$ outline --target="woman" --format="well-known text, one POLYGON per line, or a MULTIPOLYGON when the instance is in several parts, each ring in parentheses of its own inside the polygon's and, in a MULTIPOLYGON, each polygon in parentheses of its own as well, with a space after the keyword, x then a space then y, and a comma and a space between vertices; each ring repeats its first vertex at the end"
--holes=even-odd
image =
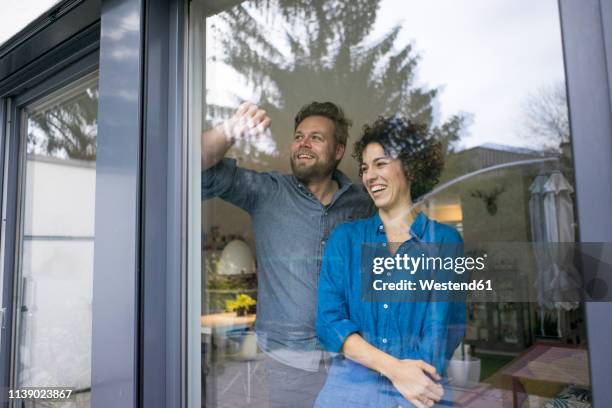
POLYGON ((358 407, 430 407, 443 398, 444 390, 440 383, 447 362, 462 337, 466 306, 461 302, 409 300, 407 293, 401 302, 365 301, 362 283, 368 274, 363 274, 363 261, 369 248, 373 246, 385 252, 388 258, 400 253, 417 256, 415 248, 429 243, 440 244, 441 256, 459 256, 461 237, 455 229, 428 219, 424 214, 413 212, 412 198, 426 193, 436 184, 442 168, 441 144, 427 134, 426 128, 395 117, 386 119, 380 118, 371 126, 366 126, 362 137, 355 145, 354 157, 359 161, 363 183, 379 211, 370 218, 341 225, 334 230, 326 246, 320 277, 318 297, 317 333, 321 342, 329 351, 340 353, 334 357, 327 381, 316 402, 317 407, 353 406, 358 407))

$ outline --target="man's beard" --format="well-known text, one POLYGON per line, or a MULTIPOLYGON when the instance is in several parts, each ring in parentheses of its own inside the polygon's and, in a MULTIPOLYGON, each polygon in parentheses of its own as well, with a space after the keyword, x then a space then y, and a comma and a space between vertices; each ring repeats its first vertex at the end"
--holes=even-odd
POLYGON ((326 178, 332 174, 337 167, 337 163, 333 160, 328 160, 324 162, 318 160, 313 164, 306 166, 301 166, 296 163, 296 159, 292 154, 290 161, 291 168, 294 175, 297 179, 303 183, 306 183, 314 180, 318 180, 326 178))

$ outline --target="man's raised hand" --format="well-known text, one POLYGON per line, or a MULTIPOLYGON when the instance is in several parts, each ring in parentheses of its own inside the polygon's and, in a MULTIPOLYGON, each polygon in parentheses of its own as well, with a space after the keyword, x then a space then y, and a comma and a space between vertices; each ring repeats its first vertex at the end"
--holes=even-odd
POLYGON ((229 149, 235 144, 248 155, 253 149, 258 152, 262 152, 268 155, 273 155, 277 154, 277 147, 269 128, 271 121, 265 110, 261 109, 256 105, 250 102, 246 102, 241 104, 231 118, 219 125, 202 133, 201 145, 202 147, 202 169, 207 169, 215 165, 222 160, 229 149))
POLYGON ((251 102, 243 102, 238 108, 232 117, 222 124, 223 132, 231 143, 244 139, 254 139, 249 141, 256 143, 256 140, 263 135, 269 136, 269 128, 271 121, 265 110, 261 109, 255 104, 251 102))

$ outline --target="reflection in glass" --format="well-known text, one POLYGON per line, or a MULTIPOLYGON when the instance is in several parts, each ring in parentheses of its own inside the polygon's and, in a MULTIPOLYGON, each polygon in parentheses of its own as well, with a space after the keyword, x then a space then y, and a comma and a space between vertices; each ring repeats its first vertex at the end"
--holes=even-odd
MULTIPOLYGON (((362 126, 382 115, 401 115, 424 125, 444 144, 445 166, 435 193, 421 198, 420 206, 431 218, 458 228, 466 244, 466 252, 486 242, 573 242, 577 234, 573 166, 557 1, 549 0, 539 2, 515 1, 484 2, 373 0, 260 1, 254 0, 205 9, 204 58, 195 65, 203 67, 205 104, 189 108, 204 113, 205 129, 229 117, 240 103, 249 99, 265 109, 272 119, 270 151, 249 142, 235 146, 229 153, 241 166, 257 170, 290 172, 287 156, 293 129, 293 115, 307 102, 329 100, 339 104, 353 121, 349 145, 360 136, 362 126)), ((481 399, 483 406, 501 406, 519 398, 536 407, 569 393, 589 392, 585 331, 582 304, 551 302, 547 290, 569 277, 563 270, 556 277, 548 274, 552 264, 540 264, 537 271, 521 269, 520 254, 509 253, 503 263, 495 266, 497 272, 512 275, 524 273, 538 274, 539 303, 469 303, 464 341, 449 365, 456 386, 455 401, 467 403, 481 399), (542 386, 552 372, 564 372, 570 367, 580 374, 578 381, 569 374, 558 377, 557 387, 542 386), (532 362, 540 370, 529 375, 522 369, 532 362), (516 363, 510 368, 502 369, 508 362, 516 363)), ((254 256, 256 247, 248 215, 217 198, 203 203, 203 292, 202 305, 205 361, 205 394, 208 403, 247 405, 243 385, 253 381, 260 386, 246 394, 265 405, 265 387, 257 364, 234 358, 246 343, 211 322, 217 315, 229 316, 225 302, 243 293, 256 298, 256 274, 223 275, 219 267, 224 248, 237 240, 246 244, 254 256)), ((346 154, 339 168, 358 183, 358 164, 346 154)), ((236 322, 232 313, 229 326, 250 327, 251 322, 236 322)))
MULTIPOLYGON (((24 112, 24 138, 27 142, 22 170, 22 205, 20 255, 17 283, 19 308, 16 368, 16 382, 19 387, 70 387, 76 391, 76 403, 44 401, 44 406, 88 406, 91 383, 91 320, 94 236, 95 169, 96 149, 98 90, 97 74, 93 74, 27 107, 24 112)), ((43 406, 43 402, 31 401, 31 406, 43 406)))
MULTIPOLYGON (((382 33, 373 36, 379 2, 367 0, 352 2, 332 0, 305 3, 276 1, 266 2, 247 2, 207 19, 207 43, 209 50, 207 68, 208 120, 214 121, 233 112, 236 102, 245 96, 253 99, 273 117, 272 133, 278 136, 285 134, 291 129, 294 113, 311 100, 330 100, 342 106, 354 120, 356 129, 382 115, 398 114, 429 126, 449 145, 458 140, 458 133, 467 118, 458 113, 434 124, 438 89, 431 89, 416 82, 419 57, 412 44, 398 41, 403 28, 399 25, 385 26, 382 33), (216 78, 228 76, 235 74, 248 91, 233 87, 217 86, 216 78)), ((279 137, 276 141, 281 152, 287 150, 291 138, 279 137)), ((252 154, 247 160, 254 159, 252 154)))
POLYGON ((88 87, 84 89, 74 89, 67 95, 61 95, 61 103, 53 99, 49 100, 44 104, 29 112, 28 121, 27 154, 85 161, 95 161, 96 153, 98 87, 88 87))

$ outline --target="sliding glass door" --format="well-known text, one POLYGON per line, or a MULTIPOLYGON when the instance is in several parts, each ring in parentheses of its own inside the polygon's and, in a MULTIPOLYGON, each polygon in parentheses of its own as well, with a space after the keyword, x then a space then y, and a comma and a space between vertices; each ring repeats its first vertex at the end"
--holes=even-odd
MULTIPOLYGON (((17 210, 16 257, 13 285, 14 334, 12 345, 12 382, 15 388, 34 387, 60 387, 72 390, 71 400, 79 407, 89 406, 91 379, 92 304, 95 227, 94 223, 95 205, 98 91, 98 76, 96 71, 48 95, 20 108, 18 200, 17 210)), ((32 399, 28 406, 64 406, 66 400, 47 401, 32 399)))

